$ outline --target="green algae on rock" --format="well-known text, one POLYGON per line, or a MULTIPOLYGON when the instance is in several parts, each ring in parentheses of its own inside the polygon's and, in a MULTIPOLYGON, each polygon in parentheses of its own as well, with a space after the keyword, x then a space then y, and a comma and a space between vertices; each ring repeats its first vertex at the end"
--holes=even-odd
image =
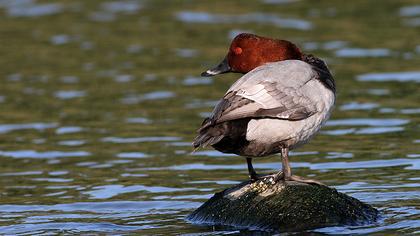
POLYGON ((329 187, 316 184, 308 184, 292 181, 281 181, 274 183, 272 178, 268 177, 254 182, 247 181, 219 192, 188 216, 187 220, 195 224, 231 226, 239 228, 255 230, 283 232, 286 231, 296 231, 330 226, 347 225, 360 225, 374 222, 378 217, 378 211, 369 205, 329 187))

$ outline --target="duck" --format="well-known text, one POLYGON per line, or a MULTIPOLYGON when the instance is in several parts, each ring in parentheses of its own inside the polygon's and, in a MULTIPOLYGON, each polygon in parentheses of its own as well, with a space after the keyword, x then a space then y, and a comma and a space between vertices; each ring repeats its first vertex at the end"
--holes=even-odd
POLYGON ((241 33, 232 40, 227 54, 222 61, 216 66, 203 72, 201 76, 208 77, 230 72, 244 74, 227 91, 214 108, 210 116, 203 121, 192 144, 195 149, 211 146, 222 153, 231 153, 245 157, 247 164, 250 180, 257 180, 263 178, 253 169, 252 159, 281 153, 282 168, 277 173, 270 175, 274 181, 294 181, 315 184, 322 184, 315 180, 303 178, 292 174, 289 162, 289 151, 294 149, 308 142, 320 129, 330 116, 336 100, 336 88, 334 79, 325 62, 311 54, 305 54, 291 41, 270 38, 248 33, 241 33))

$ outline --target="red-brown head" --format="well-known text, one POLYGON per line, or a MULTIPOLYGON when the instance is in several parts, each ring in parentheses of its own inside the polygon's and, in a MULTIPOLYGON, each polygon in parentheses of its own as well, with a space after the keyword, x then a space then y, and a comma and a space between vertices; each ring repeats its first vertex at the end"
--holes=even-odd
POLYGON ((302 57, 302 53, 298 47, 289 41, 284 40, 272 39, 246 33, 242 33, 234 38, 230 46, 228 54, 222 62, 215 68, 207 70, 200 75, 205 76, 213 76, 219 74, 229 72, 246 73, 257 67, 269 62, 273 62, 293 59, 300 60, 302 57))

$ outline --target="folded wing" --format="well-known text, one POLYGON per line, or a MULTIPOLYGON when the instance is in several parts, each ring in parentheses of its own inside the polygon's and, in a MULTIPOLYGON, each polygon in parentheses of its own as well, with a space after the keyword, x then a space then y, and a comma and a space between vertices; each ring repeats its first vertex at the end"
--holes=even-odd
POLYGON ((306 119, 316 113, 317 111, 314 101, 316 97, 315 91, 311 92, 311 88, 306 88, 305 85, 317 75, 312 71, 309 65, 303 68, 311 71, 302 71, 292 64, 292 66, 286 66, 278 73, 279 66, 271 67, 268 65, 264 68, 251 72, 243 77, 234 84, 224 96, 217 105, 209 118, 205 119, 193 144, 196 147, 211 145, 215 144, 229 134, 232 130, 231 125, 225 124, 245 119, 255 119, 268 118, 294 121, 306 119))

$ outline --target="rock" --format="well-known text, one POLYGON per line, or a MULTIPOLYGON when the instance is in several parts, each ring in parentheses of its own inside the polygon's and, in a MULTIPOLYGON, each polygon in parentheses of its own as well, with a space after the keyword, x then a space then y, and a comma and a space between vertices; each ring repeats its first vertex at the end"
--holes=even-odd
POLYGON ((188 216, 187 220, 196 224, 231 226, 236 228, 266 231, 284 232, 285 231, 297 231, 330 226, 347 225, 358 225, 375 222, 378 217, 378 211, 369 205, 326 186, 315 184, 308 184, 292 181, 279 181, 276 184, 270 176, 254 182, 247 181, 217 193, 210 199, 188 216))

